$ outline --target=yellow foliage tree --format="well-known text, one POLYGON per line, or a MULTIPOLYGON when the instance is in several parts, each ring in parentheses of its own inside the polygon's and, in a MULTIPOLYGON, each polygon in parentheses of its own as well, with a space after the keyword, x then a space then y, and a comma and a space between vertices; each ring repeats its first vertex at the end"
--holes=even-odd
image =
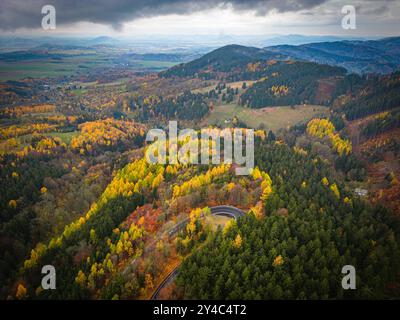
POLYGON ((237 234, 237 235, 233 243, 233 246, 236 248, 240 248, 242 245, 242 239, 240 235, 241 234, 237 234))
POLYGON ((81 270, 79 270, 78 274, 75 278, 75 282, 81 286, 84 286, 87 278, 86 277, 85 273, 81 270))
POLYGON ((18 299, 22 299, 26 297, 27 295, 27 289, 23 286, 25 285, 19 284, 17 288, 16 297, 18 299))
POLYGON ((335 195, 339 200, 340 196, 340 192, 336 184, 335 183, 331 185, 330 188, 335 195))
POLYGON ((17 203, 16 200, 10 200, 8 204, 9 207, 13 209, 15 209, 17 207, 17 203))
POLYGON ((280 255, 279 255, 274 259, 273 264, 273 266, 276 267, 281 266, 284 262, 284 260, 282 256, 280 255))

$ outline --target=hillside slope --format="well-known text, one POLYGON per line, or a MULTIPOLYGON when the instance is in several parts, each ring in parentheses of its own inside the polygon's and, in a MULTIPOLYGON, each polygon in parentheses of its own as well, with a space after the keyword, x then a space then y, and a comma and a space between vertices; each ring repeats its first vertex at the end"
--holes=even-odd
POLYGON ((360 41, 342 41, 315 43, 305 44, 297 46, 289 45, 283 45, 267 47, 264 49, 287 56, 293 59, 297 59, 310 61, 344 67, 350 72, 361 73, 390 73, 398 70, 400 63, 400 37, 395 37, 391 38, 385 38, 380 40, 360 41))

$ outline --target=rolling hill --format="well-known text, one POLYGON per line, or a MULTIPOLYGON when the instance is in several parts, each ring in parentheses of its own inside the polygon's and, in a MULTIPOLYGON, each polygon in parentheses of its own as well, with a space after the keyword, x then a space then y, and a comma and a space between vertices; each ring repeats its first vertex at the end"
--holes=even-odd
POLYGON ((206 73, 210 71, 223 72, 231 71, 233 68, 246 65, 251 62, 254 62, 259 60, 278 59, 284 59, 285 57, 280 54, 275 53, 259 48, 236 45, 228 45, 217 49, 203 56, 188 63, 178 65, 160 74, 163 76, 168 77, 172 76, 185 77, 191 77, 202 72, 206 73))
POLYGON ((211 71, 216 72, 226 72, 255 61, 266 60, 300 60, 341 67, 345 68, 350 73, 364 74, 373 73, 388 74, 398 70, 400 63, 400 37, 395 37, 376 40, 361 41, 359 40, 349 40, 311 43, 296 46, 292 45, 284 45, 270 46, 263 48, 250 47, 238 45, 228 45, 217 49, 203 56, 188 63, 178 65, 160 74, 166 77, 174 76, 183 77, 191 77, 199 74, 203 76, 211 71))
POLYGON ((305 44, 297 46, 289 45, 283 45, 266 47, 265 50, 277 53, 291 58, 344 67, 350 72, 362 74, 369 73, 381 73, 386 74, 398 70, 400 63, 400 37, 394 37, 392 38, 385 38, 380 40, 360 41, 344 41, 326 42, 305 44))

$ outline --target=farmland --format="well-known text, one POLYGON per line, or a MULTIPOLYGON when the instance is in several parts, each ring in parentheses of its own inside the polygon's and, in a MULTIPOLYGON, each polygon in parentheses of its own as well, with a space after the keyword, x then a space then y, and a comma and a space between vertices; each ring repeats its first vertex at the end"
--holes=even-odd
POLYGON ((308 105, 294 106, 293 108, 289 106, 271 107, 259 109, 251 109, 240 106, 236 104, 226 104, 217 106, 203 122, 204 125, 219 125, 223 127, 229 127, 233 117, 237 117, 248 126, 254 128, 258 128, 263 125, 266 130, 269 130, 275 132, 280 129, 292 126, 301 122, 305 122, 318 115, 326 115, 329 110, 325 106, 308 105))

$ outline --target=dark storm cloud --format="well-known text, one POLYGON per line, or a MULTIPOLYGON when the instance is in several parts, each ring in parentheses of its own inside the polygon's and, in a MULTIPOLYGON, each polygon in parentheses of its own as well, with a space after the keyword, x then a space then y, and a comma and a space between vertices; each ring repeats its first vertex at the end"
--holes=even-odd
POLYGON ((200 0, 200 1, 188 0, 88 0, 0 0, 0 29, 7 30, 12 30, 23 27, 30 28, 37 28, 41 26, 41 20, 43 16, 41 12, 42 5, 51 4, 56 8, 58 25, 85 21, 110 25, 116 29, 120 29, 123 23, 132 20, 143 17, 149 17, 168 14, 186 14, 212 8, 219 6, 226 7, 230 5, 237 11, 255 10, 258 14, 263 15, 274 9, 280 12, 295 11, 312 8, 320 4, 327 2, 329 0, 228 0, 224 1, 218 0, 200 0))

